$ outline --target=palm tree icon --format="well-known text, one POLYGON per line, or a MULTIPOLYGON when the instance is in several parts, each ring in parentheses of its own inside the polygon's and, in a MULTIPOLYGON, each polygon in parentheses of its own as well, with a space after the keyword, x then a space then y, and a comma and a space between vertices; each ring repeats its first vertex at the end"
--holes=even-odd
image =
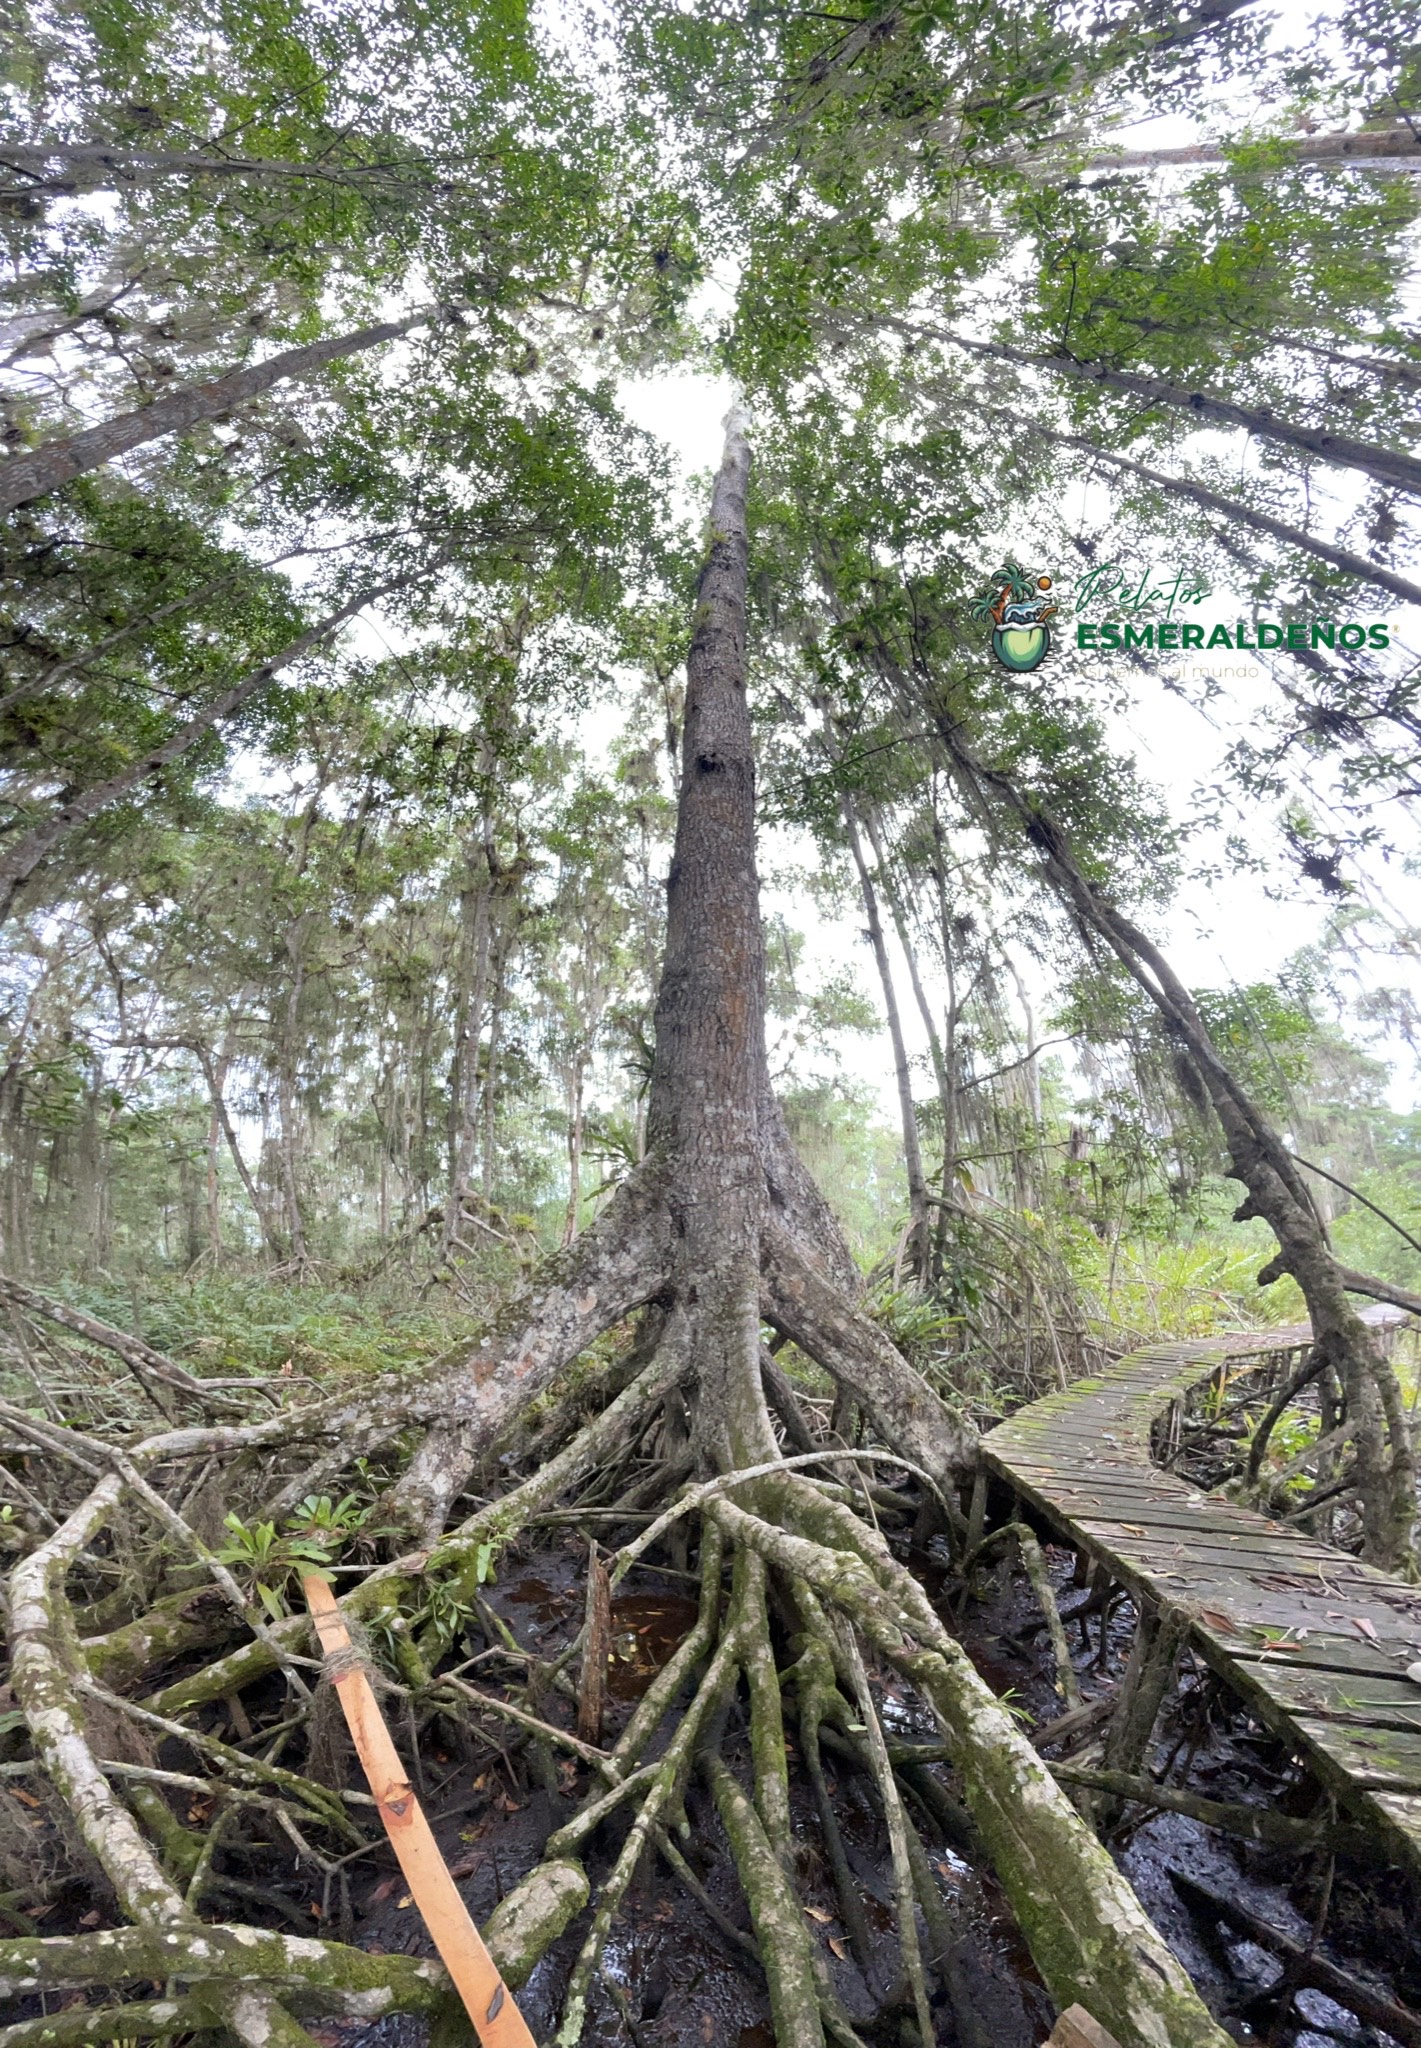
POLYGON ((990 618, 997 627, 1001 625, 1007 603, 1025 602, 1035 594, 1033 580, 1015 560, 1008 559, 993 576, 990 582, 971 602, 969 608, 970 616, 980 619, 990 618))

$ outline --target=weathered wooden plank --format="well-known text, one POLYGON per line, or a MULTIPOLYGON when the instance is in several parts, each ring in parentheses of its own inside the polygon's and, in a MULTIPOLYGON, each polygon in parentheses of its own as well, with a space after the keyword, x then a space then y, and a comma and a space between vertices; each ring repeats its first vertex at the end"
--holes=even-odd
POLYGON ((1122 1502, 1112 1505, 1107 1496, 1104 1508, 1081 1519, 1102 1525, 1102 1529, 1117 1525, 1128 1526, 1143 1525, 1162 1532, 1246 1538, 1256 1538, 1265 1532, 1280 1540, 1280 1554, 1286 1547, 1286 1529, 1281 1525, 1265 1521, 1260 1517, 1253 1525, 1243 1524, 1231 1513, 1199 1496, 1201 1506, 1196 1510, 1168 1504, 1150 1506, 1142 1502, 1134 1513, 1131 1503, 1122 1502))
POLYGON ((1331 1760, 1352 1786, 1421 1794, 1421 1732, 1378 1727, 1363 1727, 1299 1714, 1295 1722, 1296 1730, 1318 1757, 1331 1760))
MULTIPOLYGON (((1334 1636, 1312 1634, 1282 1650, 1255 1639, 1230 1638, 1227 1650, 1216 1666, 1226 1678, 1228 1662, 1277 1669, 1286 1664, 1287 1669, 1325 1671, 1349 1678, 1398 1676, 1400 1668, 1396 1655, 1363 1643, 1334 1636)), ((1207 1649, 1206 1630, 1198 1629, 1195 1636, 1201 1647, 1207 1649)))
POLYGON ((1264 1666, 1257 1680, 1278 1707, 1290 1714, 1305 1714, 1314 1718, 1387 1727, 1401 1726, 1421 1730, 1421 1688, 1401 1677, 1379 1672, 1349 1674, 1292 1666, 1280 1661, 1264 1666))
POLYGON ((1407 1838, 1417 1853, 1421 1855, 1421 1799, 1413 1795, 1379 1791, 1371 1794, 1371 1803, 1397 1831, 1407 1838))

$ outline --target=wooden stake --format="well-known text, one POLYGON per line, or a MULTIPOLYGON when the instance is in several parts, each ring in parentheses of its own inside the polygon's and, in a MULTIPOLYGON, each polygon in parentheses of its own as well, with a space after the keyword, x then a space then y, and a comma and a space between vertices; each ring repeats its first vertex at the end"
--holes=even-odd
POLYGON ((607 1567, 602 1561, 594 1538, 589 1545, 584 1644, 578 1697, 577 1734, 582 1741, 595 1747, 602 1746, 606 1679, 611 1633, 610 1589, 607 1567))
POLYGON ((403 1873, 439 1955, 463 2001, 482 2048, 537 2048, 536 2042, 473 1923, 406 1775, 367 1675, 354 1653, 349 1633, 329 1583, 313 1574, 302 1582, 324 1656, 367 1780, 403 1873))

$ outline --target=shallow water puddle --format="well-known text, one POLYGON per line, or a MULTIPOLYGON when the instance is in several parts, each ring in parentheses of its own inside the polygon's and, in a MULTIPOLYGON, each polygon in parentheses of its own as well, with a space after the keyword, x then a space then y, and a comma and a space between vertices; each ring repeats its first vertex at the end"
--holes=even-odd
POLYGON ((624 1701, 639 1698, 693 1627, 698 1611, 697 1600, 671 1591, 621 1596, 611 1601, 611 1638, 608 1689, 613 1698, 624 1701))

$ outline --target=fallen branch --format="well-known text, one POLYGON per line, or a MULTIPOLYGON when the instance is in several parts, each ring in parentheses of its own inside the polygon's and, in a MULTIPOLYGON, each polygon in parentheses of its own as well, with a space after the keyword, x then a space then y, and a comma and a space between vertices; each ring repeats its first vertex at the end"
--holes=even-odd
POLYGON ((146 1376, 205 1405, 241 1411, 247 1404, 221 1391, 233 1385, 249 1385, 254 1392, 263 1390, 263 1382, 232 1379, 204 1382, 139 1338, 118 1330, 99 1319, 30 1288, 5 1275, 0 1275, 0 1302, 43 1319, 121 1357, 142 1385, 146 1376))
POLYGON ((375 1955, 346 1945, 240 1925, 194 1923, 186 1927, 131 1927, 72 1936, 24 1938, 0 1943, 0 1995, 14 1998, 46 1991, 82 1990, 94 1984, 113 1986, 148 1981, 255 1982, 281 1991, 313 1993, 327 2010, 372 2021, 399 2010, 432 2015, 448 1997, 447 1974, 434 1959, 395 1954, 375 1955))
POLYGON ((1268 1808, 1230 1804, 1212 1800, 1181 1787, 1159 1784, 1148 1776, 1066 1762, 1051 1763, 1048 1767, 1057 1781, 1078 1785, 1128 1801, 1192 1818, 1211 1828, 1257 1844, 1302 1853, 1320 1848, 1363 1857, 1375 1852, 1375 1838, 1362 1829, 1286 1816, 1268 1808))
POLYGON ((1255 1941, 1282 1956, 1291 1965, 1290 1978, 1294 1987, 1314 1987, 1343 2005, 1364 2023, 1377 2026, 1413 2048, 1421 2048, 1421 2015, 1368 1986, 1230 1896, 1218 1892, 1171 1866, 1167 1869, 1171 1882, 1188 1904, 1211 1913, 1248 1934, 1255 1941))

